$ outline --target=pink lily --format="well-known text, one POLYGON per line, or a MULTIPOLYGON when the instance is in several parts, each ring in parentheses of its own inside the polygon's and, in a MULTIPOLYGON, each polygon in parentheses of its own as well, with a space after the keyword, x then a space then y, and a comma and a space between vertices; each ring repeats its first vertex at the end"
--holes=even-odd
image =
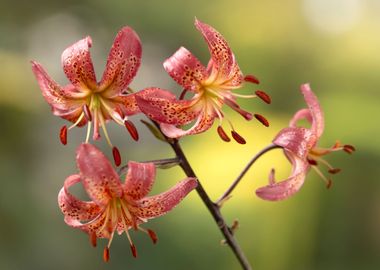
POLYGON ((280 131, 273 141, 274 144, 280 146, 284 149, 284 153, 292 165, 292 172, 289 178, 280 182, 275 182, 274 177, 274 170, 272 170, 269 179, 269 185, 260 188, 256 190, 256 195, 263 199, 272 201, 283 200, 295 194, 302 186, 309 169, 313 168, 321 178, 325 181, 328 188, 333 184, 321 171, 318 167, 320 163, 327 167, 329 173, 333 174, 337 173, 341 170, 333 167, 322 157, 332 152, 343 150, 350 154, 356 149, 350 145, 342 145, 338 142, 333 146, 329 148, 319 148, 317 144, 324 130, 324 116, 318 101, 308 83, 301 86, 301 91, 309 108, 302 109, 295 113, 288 127, 280 131), (296 124, 300 119, 305 119, 311 124, 310 128, 297 127, 296 124))
MULTIPOLYGON (((247 120, 251 120, 254 116, 241 108, 236 101, 236 97, 251 98, 258 96, 266 102, 270 104, 270 97, 262 91, 256 91, 256 95, 240 95, 231 91, 242 87, 245 81, 258 84, 259 82, 254 76, 250 75, 244 77, 227 42, 222 35, 210 26, 195 19, 195 27, 201 32, 208 46, 211 56, 207 68, 189 51, 186 48, 182 47, 163 63, 164 67, 171 77, 180 85, 185 89, 180 98, 176 99, 175 95, 168 91, 158 88, 148 88, 138 93, 136 97, 139 108, 148 116, 159 123, 164 134, 169 137, 174 138, 178 138, 187 135, 200 133, 209 129, 212 125, 215 119, 219 119, 218 133, 223 140, 230 141, 230 139, 224 131, 222 127, 222 121, 225 117, 221 108, 225 104, 230 107, 241 115, 247 120), (195 93, 190 100, 182 100, 187 91, 195 93), (189 129, 185 130, 177 127, 191 123, 195 122, 189 129)), ((231 127, 233 138, 240 143, 245 143, 244 139, 235 131, 230 121, 228 121, 231 127)), ((255 113, 255 117, 265 125, 269 125, 265 118, 255 113)))
POLYGON ((80 127, 88 124, 86 142, 88 142, 91 131, 91 126, 94 126, 93 139, 96 140, 100 138, 99 129, 101 125, 108 144, 112 147, 105 125, 105 121, 112 120, 121 125, 126 126, 134 140, 138 140, 138 134, 136 128, 127 117, 139 112, 134 96, 128 86, 135 76, 140 65, 142 49, 140 39, 131 27, 125 27, 120 30, 115 39, 108 57, 106 67, 100 82, 98 84, 96 79, 93 65, 89 50, 92 44, 91 37, 87 37, 75 43, 66 49, 62 54, 62 64, 65 74, 71 83, 63 87, 53 80, 39 63, 32 61, 32 69, 36 77, 44 97, 51 107, 54 114, 73 123, 69 128, 63 126, 60 133, 60 139, 63 144, 67 144, 67 131, 77 126, 80 127))
POLYGON ((103 257, 105 261, 109 261, 109 251, 115 231, 120 235, 125 232, 130 244, 133 256, 137 257, 137 252, 128 231, 132 228, 148 234, 155 244, 157 240, 157 236, 153 231, 144 229, 140 225, 148 220, 165 214, 178 204, 185 196, 197 186, 197 181, 193 178, 188 178, 180 182, 166 192, 154 196, 146 197, 153 185, 155 177, 155 165, 151 163, 128 162, 128 174, 123 184, 118 175, 104 154, 91 144, 83 144, 78 147, 76 161, 80 173, 68 177, 58 195, 59 206, 64 216, 64 220, 69 226, 80 229, 88 234, 92 243, 95 247, 97 238, 109 238, 108 244, 104 250, 103 257), (69 192, 69 187, 81 182, 85 190, 92 201, 81 201, 69 192))

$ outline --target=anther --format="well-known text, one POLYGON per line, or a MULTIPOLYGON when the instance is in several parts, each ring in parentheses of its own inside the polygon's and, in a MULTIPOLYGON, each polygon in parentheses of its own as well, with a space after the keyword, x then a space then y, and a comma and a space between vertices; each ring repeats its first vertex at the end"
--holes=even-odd
POLYGON ((89 234, 90 242, 93 247, 96 247, 97 245, 97 238, 96 233, 93 232, 89 234))
POLYGON ((231 134, 235 141, 239 143, 240 144, 246 144, 246 143, 245 139, 234 130, 233 131, 232 129, 231 134))
POLYGON ((110 251, 108 247, 105 247, 103 253, 103 258, 104 262, 108 262, 110 258, 110 251))
POLYGON ((114 160, 115 165, 118 166, 121 164, 121 156, 119 151, 117 147, 114 146, 112 149, 112 152, 114 160))
POLYGON ((125 126, 128 131, 133 139, 136 141, 140 140, 139 139, 139 135, 137 130, 135 126, 131 121, 127 120, 125 120, 124 123, 125 126))
POLYGON ((347 144, 343 146, 343 149, 346 153, 351 154, 355 151, 356 151, 355 147, 351 145, 347 145, 347 144))
POLYGON ((342 170, 338 168, 333 168, 331 169, 330 169, 327 171, 331 174, 336 174, 340 172, 342 170))
POLYGON ((67 143, 67 126, 65 125, 60 129, 60 133, 59 134, 60 140, 63 145, 66 145, 67 143))
POLYGON ((155 244, 156 244, 158 240, 158 238, 156 234, 153 230, 148 229, 147 231, 149 235, 149 236, 151 239, 154 245, 155 244))
POLYGON ((187 92, 187 91, 185 88, 181 93, 179 99, 179 100, 183 100, 187 92))
POLYGON ((268 94, 263 91, 259 90, 255 91, 255 93, 257 96, 258 97, 266 103, 269 104, 271 104, 271 98, 268 94))
POLYGON ((259 114, 254 114, 255 118, 264 125, 264 126, 269 127, 269 121, 263 116, 259 114))
POLYGON ((313 159, 307 158, 307 162, 311 165, 317 166, 318 165, 317 161, 313 159))
POLYGON ((333 183, 331 179, 328 179, 326 183, 326 188, 329 189, 332 187, 332 183, 333 183))
POLYGON ((256 76, 251 75, 247 75, 244 77, 244 81, 256 84, 259 84, 260 83, 258 79, 259 78, 254 77, 256 76))
POLYGON ((225 132, 223 128, 221 127, 223 126, 218 126, 217 131, 219 136, 222 140, 226 142, 230 142, 230 138, 228 136, 225 132))
POLYGON ((137 250, 134 244, 131 243, 130 246, 133 257, 135 257, 136 259, 137 255, 137 250))
POLYGON ((84 106, 83 104, 83 109, 84 115, 88 122, 91 122, 92 120, 92 115, 90 110, 87 104, 85 104, 84 106))

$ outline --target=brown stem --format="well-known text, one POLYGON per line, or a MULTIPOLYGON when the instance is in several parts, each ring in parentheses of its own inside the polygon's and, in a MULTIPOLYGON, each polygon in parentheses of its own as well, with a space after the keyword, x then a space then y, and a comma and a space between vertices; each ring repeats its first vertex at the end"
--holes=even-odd
MULTIPOLYGON (((176 156, 175 158, 161 159, 157 160, 143 161, 139 163, 153 163, 157 166, 162 166, 174 164, 177 165, 179 164, 179 160, 176 156)), ((119 169, 118 174, 121 175, 126 173, 128 169, 128 164, 123 166, 119 169)))
POLYGON ((274 144, 270 144, 259 152, 252 158, 241 172, 237 178, 236 178, 232 184, 227 190, 216 202, 216 203, 218 206, 229 196, 239 183, 244 176, 248 171, 253 164, 264 154, 269 151, 277 148, 281 148, 281 147, 274 144))

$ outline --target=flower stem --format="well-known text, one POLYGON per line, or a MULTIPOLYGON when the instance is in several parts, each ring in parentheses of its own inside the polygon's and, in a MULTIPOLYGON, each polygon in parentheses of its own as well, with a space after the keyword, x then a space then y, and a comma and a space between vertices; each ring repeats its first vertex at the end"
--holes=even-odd
POLYGON ((250 168, 262 155, 272 150, 277 148, 281 148, 281 147, 274 144, 270 144, 259 152, 252 158, 234 181, 232 184, 222 196, 216 201, 216 205, 220 206, 233 191, 250 168))
MULTIPOLYGON (((157 160, 143 161, 140 163, 154 163, 156 166, 161 167, 169 166, 174 165, 178 165, 180 161, 179 160, 176 156, 175 158, 161 159, 157 160)), ((126 173, 128 169, 128 165, 125 165, 121 167, 118 172, 119 175, 122 175, 126 173)))

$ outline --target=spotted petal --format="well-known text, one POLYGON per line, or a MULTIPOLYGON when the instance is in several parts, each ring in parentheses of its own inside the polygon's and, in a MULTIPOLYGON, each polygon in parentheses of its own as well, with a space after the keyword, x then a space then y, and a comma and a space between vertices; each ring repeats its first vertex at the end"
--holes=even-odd
POLYGON ((79 89, 88 90, 92 90, 97 87, 96 78, 92 61, 89 49, 92 45, 92 41, 90 37, 87 37, 81 40, 80 40, 64 50, 61 57, 62 65, 65 73, 68 78, 75 87, 79 89))
POLYGON ((144 198, 137 202, 137 207, 133 209, 138 217, 144 219, 148 219, 157 217, 162 215, 166 213, 176 206, 185 196, 197 186, 197 180, 194 178, 188 178, 183 180, 169 190, 165 192, 158 195, 144 198))
POLYGON ((142 51, 140 39, 131 27, 124 27, 118 32, 111 49, 108 57, 105 71, 104 71, 102 79, 100 83, 100 91, 105 91, 104 96, 109 98, 119 95, 128 88, 128 86, 136 74, 141 62, 141 57, 142 51))
POLYGON ((163 65, 165 69, 172 78, 186 90, 190 90, 196 92, 199 88, 202 81, 206 78, 207 74, 206 69, 194 55, 184 47, 181 47, 169 58, 165 61, 163 65))
POLYGON ((77 154, 77 165, 79 169, 83 185, 90 198, 98 204, 101 205, 106 205, 111 198, 121 197, 123 192, 121 183, 118 175, 105 155, 94 146, 90 144, 82 144, 78 147, 77 154))
POLYGON ((274 181, 270 179, 270 184, 266 186, 260 188, 256 190, 256 195, 261 198, 265 200, 274 201, 282 200, 286 199, 290 197, 300 190, 305 180, 306 175, 310 167, 309 164, 292 153, 287 151, 287 156, 292 164, 293 169, 290 177, 280 182, 275 183, 271 182, 274 181))
POLYGON ((150 191, 154 182, 156 169, 154 163, 139 163, 131 161, 128 164, 128 171, 125 182, 124 187, 124 191, 126 195, 130 197, 134 200, 139 200, 146 196, 150 191))
POLYGON ((312 91, 309 84, 304 84, 302 85, 301 86, 301 91, 303 94, 306 102, 309 108, 312 118, 312 129, 314 133, 319 138, 322 134, 324 130, 324 118, 322 110, 320 106, 317 98, 313 92, 312 91))
POLYGON ((232 71, 234 67, 234 59, 233 54, 227 42, 222 35, 210 26, 196 19, 195 24, 196 28, 201 32, 207 44, 213 61, 214 67, 220 74, 220 76, 224 77, 229 78, 232 71))
POLYGON ((147 88, 147 89, 140 91, 136 94, 136 100, 139 107, 142 112, 152 119, 160 123, 164 123, 168 124, 179 125, 187 124, 196 118, 199 112, 192 107, 192 101, 186 100, 176 100, 175 95, 168 91, 158 88, 147 88))

